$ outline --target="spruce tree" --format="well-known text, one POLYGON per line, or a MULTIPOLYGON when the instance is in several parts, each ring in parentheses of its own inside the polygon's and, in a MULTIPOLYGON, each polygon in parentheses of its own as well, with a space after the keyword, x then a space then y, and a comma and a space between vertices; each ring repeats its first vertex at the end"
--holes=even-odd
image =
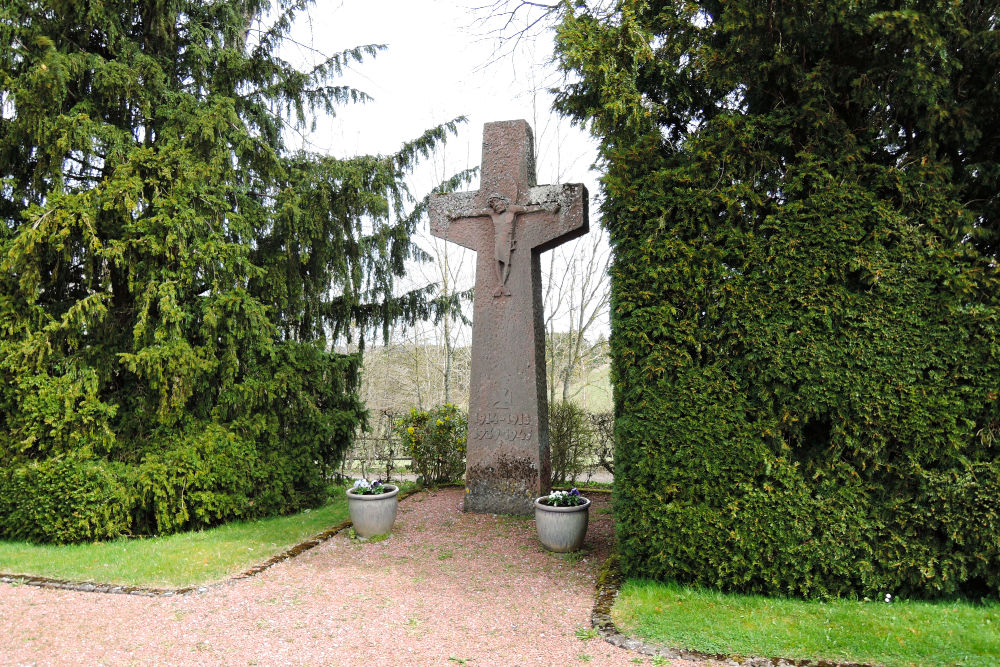
POLYGON ((365 413, 356 393, 360 358, 332 352, 333 338, 427 312, 424 291, 396 295, 393 284, 411 253, 410 236, 421 209, 411 210, 403 178, 417 159, 454 128, 452 122, 430 130, 392 155, 341 159, 289 149, 283 137, 343 103, 366 101, 364 93, 336 83, 343 66, 375 55, 381 46, 363 46, 336 53, 304 72, 278 55, 296 16, 312 3, 305 0, 158 0, 154 1, 8 0, 0 12, 0 536, 69 540, 178 530, 235 518, 294 510, 322 499, 325 467, 341 459, 365 413), (105 499, 127 497, 108 515, 105 499), (103 480, 62 485, 55 480, 103 480))

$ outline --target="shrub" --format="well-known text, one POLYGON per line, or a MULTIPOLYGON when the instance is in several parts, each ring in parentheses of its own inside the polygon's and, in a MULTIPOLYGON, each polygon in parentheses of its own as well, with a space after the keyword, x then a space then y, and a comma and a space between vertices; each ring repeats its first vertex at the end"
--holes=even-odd
POLYGON ((559 95, 559 107, 600 134, 604 166, 602 215, 613 249, 610 345, 615 396, 615 511, 625 574, 775 595, 876 597, 888 591, 916 596, 999 593, 1000 551, 1000 396, 1000 197, 1000 88, 996 74, 997 31, 977 4, 818 2, 623 2, 609 15, 595 15, 583 4, 568 4, 557 47, 564 69, 579 76, 559 95))
MULTIPOLYGON (((0 444, 0 539, 69 542, 112 538, 121 534, 141 535, 164 534, 210 526, 231 520, 287 513, 318 505, 326 498, 326 476, 348 449, 365 411, 352 386, 358 376, 355 358, 325 354, 313 346, 276 346, 273 365, 257 370, 269 376, 271 391, 227 396, 227 424, 216 421, 217 417, 156 424, 154 419, 141 440, 134 439, 110 452, 121 460, 88 457, 107 448, 102 441, 68 458, 61 453, 32 462, 15 446, 0 444), (100 490, 108 491, 107 499, 100 500, 100 490), (25 504, 25 498, 33 498, 34 507, 25 504)), ((64 411, 69 412, 76 406, 70 401, 64 411)))
POLYGON ((353 448, 342 461, 338 476, 343 478, 356 474, 347 470, 348 465, 359 468, 357 473, 366 479, 371 473, 387 480, 391 479, 396 465, 396 459, 408 456, 402 451, 407 448, 396 435, 396 425, 399 420, 399 413, 385 407, 370 419, 365 428, 360 428, 354 441, 353 448))
POLYGON ((465 469, 465 457, 467 437, 467 415, 453 404, 446 404, 428 411, 411 410, 408 416, 397 422, 396 431, 408 450, 413 462, 413 469, 424 484, 432 485, 461 479, 465 469))
MULTIPOLYGON (((203 528, 223 521, 257 515, 251 511, 255 492, 254 473, 262 467, 254 447, 218 425, 208 424, 203 427, 193 428, 174 436, 171 448, 162 453, 147 456, 135 470, 134 481, 139 499, 136 524, 143 534, 167 534, 183 530, 203 528)), ((271 482, 282 477, 280 470, 270 468, 271 482)))
MULTIPOLYGON (((28 534, 64 540, 118 532, 119 483, 100 475, 88 484, 80 470, 123 470, 122 482, 136 498, 133 532, 166 532, 265 513, 292 511, 323 500, 328 472, 338 466, 366 412, 358 396, 360 353, 339 354, 333 344, 349 331, 373 332, 427 313, 431 305, 425 292, 393 289, 415 249, 409 241, 419 215, 401 215, 407 176, 423 154, 457 130, 455 121, 438 126, 384 159, 306 155, 287 146, 281 128, 293 118, 305 122, 305 105, 317 112, 346 101, 335 83, 339 56, 301 72, 278 57, 293 17, 308 3, 295 3, 275 19, 269 2, 247 4, 247 12, 219 11, 224 4, 184 1, 159 4, 142 15, 100 3, 64 5, 58 13, 37 3, 16 2, 21 20, 12 23, 3 9, 0 89, 0 475, 11 487, 4 502, 27 521, 20 525, 5 514, 0 537, 28 534), (269 37, 248 49, 233 49, 229 36, 253 19, 269 24, 269 37), (100 526, 98 501, 88 495, 102 486, 108 489, 106 526, 100 526), (21 502, 23 489, 39 492, 39 514, 21 502), (155 85, 103 85, 112 80, 155 80, 155 85), (139 62, 133 55, 149 46, 154 24, 156 47, 139 62), (74 473, 63 483, 49 473, 56 469, 74 473), (79 166, 68 181, 64 176, 69 163, 79 166), (87 39, 64 39, 66 29, 87 39), (37 131, 50 125, 73 131, 37 131), (226 60, 224 76, 214 65, 226 60)), ((375 47, 359 47, 352 57, 375 54, 375 47)))
POLYGON ((615 447, 614 434, 614 417, 612 412, 590 414, 591 424, 594 430, 596 439, 595 454, 598 464, 614 476, 614 451, 615 447))
POLYGON ((74 460, 69 457, 28 463, 0 471, 0 534, 10 539, 38 542, 69 543, 112 539, 129 534, 131 501, 126 487, 122 481, 122 467, 104 462, 74 460))
POLYGON ((585 470, 595 453, 596 434, 589 414, 575 404, 569 401, 561 401, 549 405, 549 436, 550 442, 551 474, 553 484, 563 484, 568 481, 575 483, 577 476, 585 470))

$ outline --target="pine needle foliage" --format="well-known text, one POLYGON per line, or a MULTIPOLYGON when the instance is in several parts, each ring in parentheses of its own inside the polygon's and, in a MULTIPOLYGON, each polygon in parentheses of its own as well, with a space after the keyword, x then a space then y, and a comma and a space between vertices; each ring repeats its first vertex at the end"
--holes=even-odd
POLYGON ((297 15, 312 3, 301 0, 148 0, 139 2, 75 0, 8 0, 0 8, 0 518, 0 537, 67 542, 175 531, 236 519, 293 511, 323 500, 324 470, 341 459, 365 413, 357 395, 359 356, 332 353, 334 338, 429 314, 425 290, 398 295, 394 284, 411 252, 410 235, 420 214, 402 181, 407 172, 455 127, 455 121, 432 129, 392 155, 341 159, 290 149, 282 138, 342 104, 367 100, 362 92, 335 83, 344 66, 375 56, 382 46, 367 45, 336 53, 304 72, 278 55, 297 15), (124 507, 109 513, 100 507, 108 497, 124 507))
POLYGON ((627 574, 698 583, 729 590, 812 597, 877 595, 889 591, 910 596, 995 595, 1000 591, 1000 327, 1000 78, 1000 3, 931 0, 719 1, 624 1, 567 5, 559 28, 558 59, 569 77, 558 98, 559 109, 590 127, 601 142, 605 220, 614 250, 611 342, 616 411, 616 511, 627 574))

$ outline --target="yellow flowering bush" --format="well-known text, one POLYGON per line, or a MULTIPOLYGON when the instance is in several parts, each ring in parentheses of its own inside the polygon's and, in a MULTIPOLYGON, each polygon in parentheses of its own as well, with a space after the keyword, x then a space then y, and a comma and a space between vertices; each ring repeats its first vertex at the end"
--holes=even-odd
POLYGON ((424 484, 431 485, 460 480, 464 473, 467 436, 467 414, 454 405, 446 404, 427 411, 411 409, 409 415, 396 422, 396 432, 412 458, 412 469, 424 484))

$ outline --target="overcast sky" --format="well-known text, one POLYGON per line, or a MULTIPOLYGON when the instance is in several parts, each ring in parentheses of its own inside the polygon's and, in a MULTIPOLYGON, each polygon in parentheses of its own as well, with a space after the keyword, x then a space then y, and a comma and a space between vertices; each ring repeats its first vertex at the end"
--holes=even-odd
MULTIPOLYGON (((458 135, 420 167, 409 183, 418 198, 452 174, 480 164, 483 123, 524 118, 533 126, 538 152, 538 183, 584 182, 591 194, 591 229, 597 228, 596 211, 597 173, 590 169, 596 154, 595 145, 586 132, 550 112, 551 96, 545 91, 561 81, 549 61, 552 54, 551 31, 540 31, 535 39, 525 40, 513 52, 488 34, 493 25, 476 21, 485 16, 460 0, 319 0, 297 24, 292 36, 304 46, 289 46, 284 56, 304 63, 317 58, 313 50, 329 55, 362 44, 385 44, 387 49, 365 63, 352 65, 340 82, 367 92, 375 100, 365 105, 347 105, 333 119, 323 119, 307 139, 306 149, 342 157, 359 154, 386 154, 394 152, 405 142, 419 137, 425 130, 463 115, 469 118, 458 135), (497 56, 498 45, 504 55, 497 56)), ((469 251, 430 237, 425 228, 418 232, 418 243, 439 253, 446 244, 453 267, 464 261, 458 288, 472 287, 474 262, 469 251)), ((413 265, 409 271, 410 286, 438 281, 432 265, 413 265)), ((564 275, 575 247, 570 243, 552 251, 563 264, 550 270, 564 275)), ((608 334, 606 314, 594 330, 608 334)), ((547 313, 559 304, 546 303, 547 313)), ((543 274, 549 265, 543 257, 543 274)), ((478 189, 478 180, 468 188, 478 189)))
MULTIPOLYGON (((592 191, 596 175, 588 173, 594 157, 593 144, 584 133, 550 112, 551 97, 544 90, 558 81, 552 66, 544 67, 553 50, 548 32, 533 41, 524 41, 514 54, 491 61, 498 42, 486 34, 490 27, 475 22, 485 15, 459 0, 318 0, 296 27, 295 38, 327 54, 363 44, 385 44, 389 48, 367 62, 352 66, 342 81, 372 95, 374 102, 346 107, 309 137, 314 149, 340 156, 363 153, 389 153, 430 127, 463 115, 469 119, 458 138, 451 140, 438 168, 449 174, 480 162, 482 125, 487 121, 525 118, 534 128, 539 149, 539 182, 586 182, 592 191)), ((309 55, 304 49, 297 49, 303 58, 309 55)))

